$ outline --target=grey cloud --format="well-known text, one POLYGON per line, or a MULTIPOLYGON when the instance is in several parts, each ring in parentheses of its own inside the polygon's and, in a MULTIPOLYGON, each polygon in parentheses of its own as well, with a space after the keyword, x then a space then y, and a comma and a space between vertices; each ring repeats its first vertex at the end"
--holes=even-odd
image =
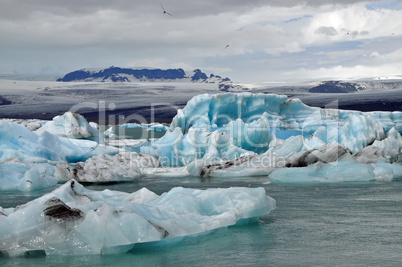
MULTIPOLYGON (((291 7, 300 5, 311 6, 320 6, 328 4, 340 4, 349 5, 358 2, 363 2, 362 0, 307 0, 303 1, 295 0, 221 0, 218 1, 214 0, 192 1, 184 0, 155 1, 139 0, 98 0, 94 1, 88 0, 37 0, 33 1, 27 0, 0 0, 0 18, 7 19, 22 19, 27 17, 34 12, 40 12, 49 13, 62 16, 74 16, 94 13, 100 10, 114 10, 126 13, 130 13, 132 16, 145 17, 150 17, 163 14, 160 4, 161 2, 167 11, 179 17, 187 17, 205 15, 211 15, 229 12, 241 13, 247 10, 264 6, 283 7, 291 7)), ((364 2, 375 2, 375 0, 369 0, 364 2)))
POLYGON ((360 31, 351 31, 344 29, 342 29, 342 31, 346 32, 347 35, 351 35, 353 37, 362 36, 369 35, 370 33, 369 31, 365 30, 358 32, 360 31))
POLYGON ((322 26, 318 28, 314 33, 317 35, 319 35, 334 36, 338 34, 337 30, 333 27, 322 26))
MULTIPOLYGON (((0 0, 0 72, 7 73, 15 69, 21 72, 44 72, 44 68, 69 71, 85 67, 127 66, 132 62, 164 62, 168 65, 178 62, 199 68, 216 67, 222 69, 234 69, 226 76, 242 75, 246 77, 255 71, 253 58, 257 61, 263 59, 265 63, 255 68, 274 73, 279 61, 283 60, 283 70, 291 66, 295 66, 294 62, 305 62, 294 57, 301 53, 278 57, 261 52, 268 47, 274 50, 286 43, 294 43, 302 38, 303 31, 321 10, 310 7, 331 3, 336 5, 320 8, 327 11, 329 7, 342 8, 341 4, 352 4, 355 0, 328 1, 308 0, 303 2, 294 0, 205 0, 199 1, 177 0, 42 0, 0 0), (285 23, 288 19, 308 16, 312 18, 290 23, 285 23), (168 12, 175 16, 171 17, 163 13, 160 2, 168 12), (229 49, 222 49, 229 43, 229 49), (280 6, 293 8, 275 8, 280 6)), ((337 34, 343 35, 351 29, 339 29, 338 33, 333 27, 320 27, 315 30, 317 35, 329 36, 337 34)), ((324 21, 317 25, 326 25, 324 21)), ((369 34, 362 31, 358 34, 369 34)))

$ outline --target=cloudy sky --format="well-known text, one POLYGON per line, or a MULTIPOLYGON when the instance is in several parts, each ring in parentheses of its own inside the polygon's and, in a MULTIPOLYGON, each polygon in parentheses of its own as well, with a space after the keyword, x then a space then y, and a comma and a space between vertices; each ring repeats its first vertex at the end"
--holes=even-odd
POLYGON ((238 82, 296 81, 369 77, 385 77, 402 74, 402 1, 316 0, 301 1, 297 0, 203 0, 197 1, 175 0, 0 0, 0 74, 43 74, 64 73, 83 68, 99 68, 111 66, 132 67, 183 68, 189 70, 199 68, 206 72, 228 77, 238 82), (163 13, 162 6, 171 16, 163 13))

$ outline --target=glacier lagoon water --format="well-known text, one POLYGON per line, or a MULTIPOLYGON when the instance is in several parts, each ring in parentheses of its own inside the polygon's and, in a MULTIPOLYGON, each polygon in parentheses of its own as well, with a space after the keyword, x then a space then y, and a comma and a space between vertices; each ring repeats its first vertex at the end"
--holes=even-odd
MULTIPOLYGON (((144 178, 134 183, 85 185, 88 189, 97 190, 109 189, 129 192, 133 192, 144 187, 159 194, 177 186, 202 189, 218 187, 225 188, 235 186, 250 187, 264 187, 269 195, 277 200, 277 208, 269 214, 261 218, 258 223, 236 226, 218 230, 198 237, 189 237, 170 244, 148 244, 137 246, 129 253, 114 255, 88 256, 61 256, 0 258, 0 266, 42 266, 46 265, 93 266, 106 266, 110 265, 129 266, 225 266, 233 265, 260 266, 309 266, 313 265, 328 266, 340 265, 357 266, 379 265, 384 266, 400 266, 402 262, 400 255, 402 248, 402 215, 401 211, 402 197, 402 182, 398 180, 390 182, 360 182, 300 184, 267 184, 267 178, 261 177, 227 178, 206 178, 186 177, 184 178, 144 178)), ((53 189, 27 192, 2 192, 0 196, 0 205, 4 207, 13 207, 38 197, 53 189)))

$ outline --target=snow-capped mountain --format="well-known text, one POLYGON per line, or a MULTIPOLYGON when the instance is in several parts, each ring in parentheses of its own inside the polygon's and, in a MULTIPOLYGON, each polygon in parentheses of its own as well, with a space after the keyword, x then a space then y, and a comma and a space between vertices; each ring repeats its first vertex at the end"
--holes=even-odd
POLYGON ((309 92, 314 93, 351 93, 359 91, 368 90, 387 90, 402 89, 402 80, 398 79, 389 79, 387 80, 370 80, 348 81, 326 81, 320 82, 320 84, 309 89, 309 92))
POLYGON ((173 69, 161 69, 139 68, 122 68, 113 66, 108 68, 99 70, 83 69, 74 71, 67 74, 62 78, 61 78, 56 81, 67 82, 85 81, 92 82, 162 82, 177 81, 196 82, 218 83, 229 80, 229 78, 223 79, 219 76, 212 75, 209 77, 199 69, 196 69, 192 71, 186 71, 181 68, 173 69))

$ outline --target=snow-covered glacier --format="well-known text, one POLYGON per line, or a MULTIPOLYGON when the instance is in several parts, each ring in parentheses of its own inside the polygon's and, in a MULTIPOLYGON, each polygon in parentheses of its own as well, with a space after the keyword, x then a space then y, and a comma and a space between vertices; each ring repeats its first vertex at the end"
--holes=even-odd
POLYGON ((219 228, 252 221, 268 213, 275 208, 275 200, 267 196, 264 188, 236 188, 200 190, 177 187, 161 195, 156 194, 144 188, 133 193, 125 193, 111 190, 97 191, 88 190, 75 180, 70 180, 50 193, 15 208, 0 208, 0 255, 13 256, 32 254, 44 254, 48 255, 61 254, 78 255, 123 253, 135 248, 135 244, 159 241, 165 242, 176 241, 182 237, 199 235, 219 228))
POLYGON ((6 120, 0 120, 0 190, 32 190, 51 186, 72 179, 82 182, 133 181, 142 177, 155 176, 162 177, 190 175, 208 177, 266 176, 273 182, 346 181, 389 180, 402 177, 402 112, 362 112, 336 109, 336 103, 329 108, 308 107, 298 99, 291 99, 283 95, 240 93, 227 93, 213 95, 205 94, 192 98, 183 109, 178 110, 168 129, 166 125, 154 123, 145 125, 127 124, 121 127, 144 127, 154 130, 167 130, 163 137, 156 140, 145 140, 134 144, 116 145, 117 139, 108 131, 101 133, 97 124, 87 122, 83 116, 70 112, 61 115, 30 130, 23 126, 6 120))

